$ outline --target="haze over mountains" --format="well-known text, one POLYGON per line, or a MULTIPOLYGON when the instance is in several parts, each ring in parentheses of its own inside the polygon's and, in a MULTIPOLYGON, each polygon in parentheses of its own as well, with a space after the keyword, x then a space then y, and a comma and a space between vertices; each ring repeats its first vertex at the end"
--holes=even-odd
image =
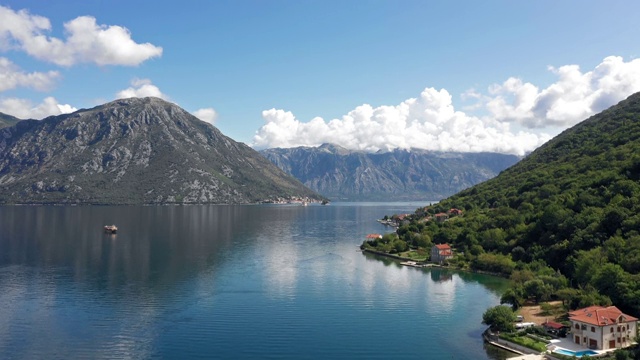
POLYGON ((300 147, 284 149, 279 148, 264 150, 260 152, 280 168, 298 179, 308 187, 331 199, 359 201, 438 200, 493 177, 519 160, 519 156, 495 153, 478 153, 436 152, 418 149, 371 153, 349 150, 336 145, 326 144, 319 147, 300 147))
MULTIPOLYGON (((317 200, 322 198, 276 167, 254 150, 225 136, 215 127, 198 119, 176 105, 157 98, 130 98, 118 100, 90 109, 80 110, 70 114, 49 117, 45 119, 20 121, 15 126, 0 128, 0 203, 83 203, 92 204, 249 203, 306 197, 317 200)), ((15 123, 15 118, 3 115, 0 119, 6 124, 15 123)))

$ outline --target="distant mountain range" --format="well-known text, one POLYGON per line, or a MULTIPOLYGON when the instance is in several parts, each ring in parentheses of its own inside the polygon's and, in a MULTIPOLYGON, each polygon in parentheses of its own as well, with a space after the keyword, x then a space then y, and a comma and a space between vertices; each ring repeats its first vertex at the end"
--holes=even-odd
POLYGON ((435 152, 417 149, 372 153, 348 150, 337 145, 325 144, 319 147, 276 148, 264 150, 260 153, 287 173, 295 177, 308 187, 331 199, 338 200, 371 201, 416 200, 439 200, 486 180, 494 177, 503 170, 519 161, 519 156, 494 153, 475 153, 435 152))
POLYGON ((76 203, 81 204, 188 204, 211 203, 248 203, 305 198, 321 201, 321 197, 279 169, 254 150, 225 136, 213 126, 198 119, 176 105, 157 98, 132 98, 114 101, 91 109, 80 110, 70 114, 49 117, 43 120, 21 120, 2 114, 0 118, 0 169, 0 204, 76 203))

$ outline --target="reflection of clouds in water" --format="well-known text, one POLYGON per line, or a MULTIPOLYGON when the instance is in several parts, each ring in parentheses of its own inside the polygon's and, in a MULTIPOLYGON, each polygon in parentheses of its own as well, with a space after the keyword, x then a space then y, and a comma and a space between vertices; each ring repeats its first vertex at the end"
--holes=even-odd
POLYGON ((120 332, 104 339, 93 339, 98 343, 96 352, 91 354, 91 357, 95 359, 137 359, 150 358, 153 351, 153 345, 158 334, 154 333, 155 326, 150 326, 158 317, 157 311, 154 307, 146 306, 142 306, 132 311, 128 310, 119 317, 120 332))
POLYGON ((286 232, 283 231, 278 238, 265 238, 259 239, 264 255, 264 274, 267 285, 267 293, 273 296, 282 297, 289 297, 294 296, 297 279, 298 253, 291 236, 286 232))
POLYGON ((400 291, 404 292, 412 286, 409 275, 407 276, 409 271, 414 271, 416 270, 408 267, 397 267, 400 265, 391 265, 396 268, 389 269, 387 268, 385 273, 379 275, 383 275, 382 278, 384 282, 385 286, 395 291, 400 291))
POLYGON ((458 282, 461 280, 456 276, 451 279, 453 280, 433 282, 435 281, 429 281, 428 287, 428 292, 426 298, 430 308, 431 308, 436 312, 443 312, 450 313, 455 309, 456 291, 458 286, 458 282))

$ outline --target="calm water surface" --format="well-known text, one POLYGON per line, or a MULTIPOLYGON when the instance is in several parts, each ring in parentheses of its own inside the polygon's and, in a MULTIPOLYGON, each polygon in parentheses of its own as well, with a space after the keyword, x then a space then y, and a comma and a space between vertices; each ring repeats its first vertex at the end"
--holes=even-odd
POLYGON ((357 247, 368 233, 390 231, 374 220, 388 214, 411 212, 423 204, 338 203, 324 206, 55 207, 0 207, 0 359, 210 359, 214 358, 365 359, 417 358, 440 359, 503 359, 507 354, 483 346, 481 316, 488 306, 496 305, 507 283, 502 279, 474 274, 401 267, 395 262, 362 254, 357 247), (103 235, 101 226, 114 223, 119 227, 118 235, 103 235))

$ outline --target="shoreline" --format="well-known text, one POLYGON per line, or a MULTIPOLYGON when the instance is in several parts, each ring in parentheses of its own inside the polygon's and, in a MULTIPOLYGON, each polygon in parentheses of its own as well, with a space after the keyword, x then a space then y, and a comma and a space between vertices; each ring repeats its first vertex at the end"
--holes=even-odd
POLYGON ((434 267, 444 269, 459 271, 470 273, 481 274, 493 276, 505 279, 509 278, 500 273, 496 273, 485 271, 466 268, 455 267, 442 265, 426 261, 417 261, 414 259, 400 256, 393 254, 382 252, 376 250, 368 249, 361 249, 359 248, 361 252, 391 258, 396 260, 405 261, 414 261, 419 264, 424 264, 426 268, 430 268, 434 267))
MULTIPOLYGON (((488 328, 482 333, 482 337, 485 342, 491 345, 513 353, 518 357, 528 354, 534 354, 538 355, 540 354, 528 349, 524 351, 515 347, 509 342, 505 340, 502 340, 502 344, 497 341, 493 341, 488 334, 491 330, 488 328)), ((423 262, 415 262, 424 266, 414 266, 421 268, 436 268, 445 269, 453 271, 460 271, 470 273, 480 274, 493 276, 505 279, 509 279, 501 274, 475 270, 471 269, 466 269, 455 267, 445 266, 433 263, 423 262)), ((370 249, 360 249, 364 255, 365 252, 376 256, 380 256, 389 258, 400 261, 416 261, 413 259, 370 249)))

